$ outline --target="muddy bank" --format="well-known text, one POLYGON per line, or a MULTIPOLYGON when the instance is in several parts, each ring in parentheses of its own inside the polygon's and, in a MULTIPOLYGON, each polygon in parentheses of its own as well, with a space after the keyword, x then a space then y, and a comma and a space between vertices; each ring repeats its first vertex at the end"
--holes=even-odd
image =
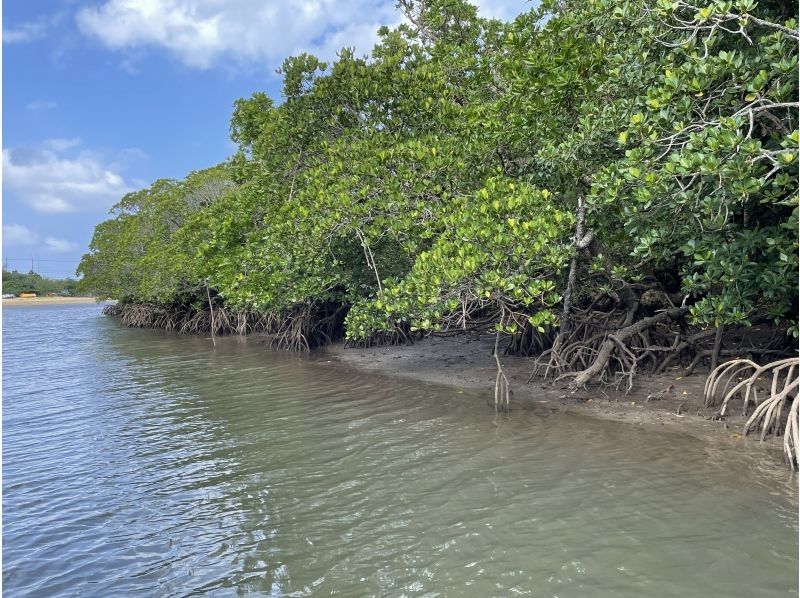
MULTIPOLYGON (((630 394, 615 391, 614 387, 594 388, 572 392, 566 382, 554 385, 535 380, 528 382, 533 366, 530 358, 502 356, 501 362, 512 386, 511 409, 530 409, 537 405, 640 426, 678 431, 701 439, 748 445, 748 450, 765 451, 782 460, 782 438, 770 438, 761 444, 755 437, 742 438, 741 432, 746 420, 741 413, 741 400, 734 401, 729 415, 722 421, 713 419, 719 407, 705 407, 703 403, 703 389, 707 373, 699 371, 690 377, 682 377, 683 369, 676 366, 657 376, 641 376, 630 394)), ((387 375, 486 391, 487 402, 493 407, 493 390, 497 371, 492 353, 494 334, 427 338, 413 345, 369 348, 344 348, 341 342, 325 348, 327 356, 351 367, 387 375)))
POLYGON ((108 302, 98 302, 96 298, 92 297, 46 297, 24 298, 15 297, 17 298, 2 299, 2 304, 4 308, 11 307, 28 307, 48 305, 67 305, 80 304, 103 303, 108 302))

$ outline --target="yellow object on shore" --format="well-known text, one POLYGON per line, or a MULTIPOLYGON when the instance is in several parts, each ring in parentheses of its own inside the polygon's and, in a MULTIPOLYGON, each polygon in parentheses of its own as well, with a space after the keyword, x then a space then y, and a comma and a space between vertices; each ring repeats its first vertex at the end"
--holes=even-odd
POLYGON ((25 299, 32 298, 37 298, 37 294, 34 292, 32 293, 20 293, 19 298, 25 299))

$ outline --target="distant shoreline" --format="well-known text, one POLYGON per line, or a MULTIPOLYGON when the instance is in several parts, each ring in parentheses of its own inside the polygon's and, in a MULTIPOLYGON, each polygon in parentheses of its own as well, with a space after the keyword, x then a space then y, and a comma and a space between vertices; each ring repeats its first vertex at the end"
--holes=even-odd
POLYGON ((17 297, 12 299, 3 299, 2 304, 4 308, 9 307, 29 307, 49 305, 62 305, 83 304, 100 303, 95 297, 47 297, 21 298, 17 297))

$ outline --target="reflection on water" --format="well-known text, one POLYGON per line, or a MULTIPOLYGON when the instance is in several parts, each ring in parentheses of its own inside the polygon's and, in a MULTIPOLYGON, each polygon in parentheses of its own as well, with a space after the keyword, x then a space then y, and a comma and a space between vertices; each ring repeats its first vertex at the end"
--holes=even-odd
POLYGON ((121 328, 95 305, 5 311, 3 327, 3 586, 9 596, 230 594, 378 596, 781 596, 797 594, 797 505, 792 482, 778 486, 768 464, 734 456, 691 439, 560 414, 520 410, 496 418, 480 394, 344 371, 337 363, 268 352, 251 340, 190 337, 121 328))

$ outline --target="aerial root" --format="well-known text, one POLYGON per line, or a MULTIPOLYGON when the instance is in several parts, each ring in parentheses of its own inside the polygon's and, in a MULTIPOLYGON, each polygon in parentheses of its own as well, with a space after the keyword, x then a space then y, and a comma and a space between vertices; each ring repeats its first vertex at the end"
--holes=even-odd
POLYGON ((573 388, 581 387, 593 379, 603 384, 614 384, 628 392, 633 388, 635 376, 644 369, 655 372, 680 345, 680 336, 668 324, 685 313, 685 308, 672 308, 638 320, 634 318, 639 303, 634 303, 627 309, 619 309, 608 312, 586 310, 555 337, 551 347, 541 353, 537 359, 529 381, 538 376, 556 381, 571 379, 573 388))
POLYGON ((556 382, 568 380, 574 389, 593 381, 605 385, 616 385, 618 390, 631 391, 635 383, 635 377, 641 373, 663 374, 670 367, 688 362, 688 367, 683 375, 689 375, 701 364, 721 362, 725 365, 738 358, 747 357, 787 357, 786 343, 777 337, 763 346, 755 347, 741 335, 741 328, 720 327, 688 334, 685 324, 679 325, 687 310, 685 307, 672 307, 642 318, 639 312, 639 303, 632 301, 626 309, 621 302, 609 311, 573 308, 573 314, 554 338, 550 346, 536 357, 528 382, 537 377, 556 382), (723 345, 723 332, 728 345, 723 345))
POLYGON ((541 355, 552 347, 557 337, 553 329, 548 329, 542 332, 527 323, 523 329, 522 333, 513 336, 510 341, 505 350, 505 354, 528 357, 541 355))
POLYGON ((495 337, 494 353, 497 369, 494 396, 495 410, 509 411, 510 407, 510 397, 511 391, 508 379, 502 367, 499 356, 499 343, 501 332, 497 331, 495 337))
MULTIPOLYGON (((794 470, 800 456, 800 421, 798 421, 798 386, 800 386, 800 358, 793 357, 772 362, 762 366, 748 359, 736 359, 718 366, 709 376, 705 384, 704 397, 706 406, 713 406, 721 395, 722 399, 718 416, 724 416, 731 400, 740 395, 743 399, 743 415, 747 415, 748 407, 751 403, 756 407, 744 426, 743 435, 760 431, 760 440, 764 440, 768 434, 779 435, 783 433, 784 440, 783 445, 785 457, 794 470), (759 382, 766 382, 771 376, 771 381, 767 397, 759 403, 758 396, 759 382)), ((761 387, 762 392, 767 392, 766 387, 761 387)))
POLYGON ((365 338, 359 339, 346 339, 344 346, 354 348, 365 348, 391 346, 406 345, 414 344, 414 340, 421 337, 423 335, 422 331, 418 331, 412 332, 410 325, 406 321, 389 322, 388 330, 378 331, 365 338))
POLYGON ((267 340, 267 345, 273 348, 294 351, 307 351, 318 346, 338 340, 343 337, 347 305, 328 304, 318 305, 304 304, 282 312, 259 312, 248 310, 235 310, 219 305, 212 305, 210 300, 206 308, 199 309, 184 305, 168 306, 149 303, 131 303, 108 305, 102 312, 107 315, 117 317, 124 326, 140 328, 156 328, 186 334, 202 334, 211 332, 212 336, 262 334, 267 340))

